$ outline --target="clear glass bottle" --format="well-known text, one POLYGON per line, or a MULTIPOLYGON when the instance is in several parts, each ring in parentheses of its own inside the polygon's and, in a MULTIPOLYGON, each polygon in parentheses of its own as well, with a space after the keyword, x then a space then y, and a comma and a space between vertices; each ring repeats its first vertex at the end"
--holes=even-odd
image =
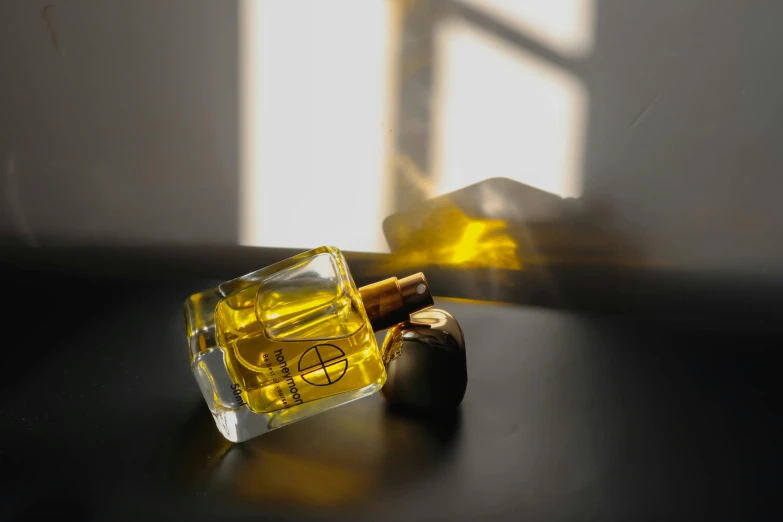
POLYGON ((191 368, 220 431, 229 440, 239 442, 379 391, 386 379, 385 367, 373 333, 407 320, 411 313, 432 306, 433 302, 425 278, 419 273, 400 280, 393 278, 357 289, 341 253, 333 247, 322 247, 298 255, 192 296, 185 303, 185 317, 190 350, 191 368))

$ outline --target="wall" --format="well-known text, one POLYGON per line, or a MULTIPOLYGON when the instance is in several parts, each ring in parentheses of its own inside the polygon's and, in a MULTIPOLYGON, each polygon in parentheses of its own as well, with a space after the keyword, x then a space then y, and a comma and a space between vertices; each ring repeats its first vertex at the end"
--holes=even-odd
POLYGON ((55 2, 43 13, 44 3, 24 1, 0 2, 0 157, 2 161, 0 230, 32 245, 86 241, 194 243, 236 243, 237 233, 237 110, 236 5, 230 2, 192 1, 163 1, 107 2, 103 1, 55 2))
MULTIPOLYGON (((19 1, 0 4, 0 156, 2 163, 0 230, 30 245, 95 240, 120 242, 237 243, 238 115, 237 4, 226 2, 55 2, 42 17, 42 5, 19 1)), ((603 0, 595 3, 593 49, 585 56, 569 60, 536 45, 534 38, 516 35, 516 44, 539 53, 575 74, 585 85, 588 100, 582 171, 582 194, 611 208, 613 223, 652 258, 668 266, 762 274, 783 271, 783 242, 778 240, 783 208, 778 202, 783 185, 783 73, 778 65, 783 59, 783 6, 773 1, 717 0, 603 0)), ((428 110, 429 83, 417 84, 414 77, 401 94, 400 124, 411 123, 409 131, 396 139, 425 173, 431 164, 422 122, 414 119, 428 110)), ((485 13, 457 2, 434 2, 435 7, 449 9, 502 36, 514 32, 485 13)), ((429 21, 416 30, 430 31, 429 21)), ((416 35, 407 34, 403 47, 416 35)))

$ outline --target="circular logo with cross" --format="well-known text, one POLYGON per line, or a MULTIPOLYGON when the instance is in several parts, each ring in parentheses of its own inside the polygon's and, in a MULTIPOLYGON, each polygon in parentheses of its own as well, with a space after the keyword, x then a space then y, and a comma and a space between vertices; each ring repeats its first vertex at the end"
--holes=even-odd
POLYGON ((348 361, 344 352, 337 346, 330 344, 318 344, 308 349, 302 356, 299 361, 298 368, 302 379, 309 384, 317 386, 327 386, 335 383, 343 377, 347 369, 348 361))

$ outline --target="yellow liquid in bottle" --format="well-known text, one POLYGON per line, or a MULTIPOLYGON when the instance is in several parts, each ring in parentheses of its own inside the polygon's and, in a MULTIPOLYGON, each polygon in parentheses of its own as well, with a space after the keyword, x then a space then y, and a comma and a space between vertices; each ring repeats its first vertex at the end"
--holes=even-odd
POLYGON ((221 300, 215 310, 215 321, 218 344, 225 350, 227 368, 242 398, 251 410, 258 413, 265 413, 292 407, 334 395, 360 389, 385 379, 385 371, 374 335, 353 284, 340 270, 335 259, 327 254, 321 254, 300 266, 269 280, 249 286, 221 300))

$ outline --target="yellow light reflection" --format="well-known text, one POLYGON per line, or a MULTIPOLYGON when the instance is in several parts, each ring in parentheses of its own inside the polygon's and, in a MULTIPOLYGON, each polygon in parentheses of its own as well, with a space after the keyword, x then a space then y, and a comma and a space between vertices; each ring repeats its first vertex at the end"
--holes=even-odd
POLYGON ((388 412, 379 396, 356 402, 241 444, 231 444, 219 435, 209 414, 200 407, 172 442, 171 464, 175 471, 172 477, 190 489, 207 490, 233 504, 265 508, 272 519, 293 509, 320 514, 344 514, 346 509, 370 509, 391 488, 415 487, 416 481, 437 469, 444 456, 452 450, 459 434, 460 420, 459 414, 412 419, 388 412))
POLYGON ((400 246, 390 255, 390 265, 396 270, 402 270, 425 266, 438 266, 469 269, 480 268, 493 268, 509 270, 520 270, 522 265, 517 252, 519 243, 510 235, 506 220, 473 218, 469 217, 456 205, 447 199, 426 214, 419 226, 411 225, 409 220, 397 220, 387 232, 391 241, 400 246))

